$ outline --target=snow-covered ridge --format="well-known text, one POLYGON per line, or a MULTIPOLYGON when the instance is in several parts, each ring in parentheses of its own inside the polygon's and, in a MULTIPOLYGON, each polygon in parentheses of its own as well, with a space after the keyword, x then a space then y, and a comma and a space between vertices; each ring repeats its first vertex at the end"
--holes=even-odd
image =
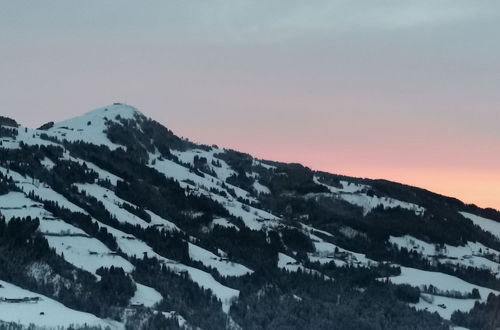
POLYGON ((134 119, 138 116, 145 117, 138 109, 132 106, 125 104, 118 103, 114 103, 114 104, 98 108, 90 111, 80 116, 65 120, 54 124, 53 128, 61 127, 65 127, 76 130, 81 129, 85 129, 86 126, 88 126, 88 121, 96 121, 96 122, 109 120, 113 121, 117 121, 119 118, 124 119, 134 119))

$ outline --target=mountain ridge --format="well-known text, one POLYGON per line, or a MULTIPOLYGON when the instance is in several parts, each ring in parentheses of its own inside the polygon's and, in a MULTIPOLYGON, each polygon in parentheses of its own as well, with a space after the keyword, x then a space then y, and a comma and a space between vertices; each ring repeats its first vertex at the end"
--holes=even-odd
MULTIPOLYGON (((388 181, 356 178, 315 171, 301 165, 255 159, 249 154, 196 143, 180 138, 167 128, 128 105, 112 104, 62 122, 45 125, 44 129, 31 129, 0 119, 0 235, 6 242, 0 241, 0 279, 11 292, 8 298, 0 285, 0 298, 11 304, 26 290, 39 297, 36 304, 45 310, 43 315, 21 308, 20 312, 32 315, 24 324, 52 326, 43 319, 48 310, 71 309, 75 319, 61 319, 59 325, 68 327, 71 321, 81 326, 86 312, 94 317, 92 326, 118 328, 244 328, 373 328, 373 317, 378 316, 381 328, 449 328, 455 325, 473 327, 484 311, 474 308, 475 302, 493 305, 500 288, 500 214, 492 209, 483 209, 423 189, 388 181), (398 310, 398 318, 383 317, 390 307, 398 310), (50 298, 63 304, 58 307, 44 307, 50 298), (359 309, 364 299, 373 303, 359 309), (304 311, 302 318, 295 315, 298 309, 304 311), (101 299, 92 299, 86 292, 101 299), (270 313, 264 322, 261 316, 270 313)), ((0 312, 0 323, 18 321, 0 312)))
MULTIPOLYGON (((63 120, 59 122, 54 123, 54 127, 66 126, 66 122, 81 118, 81 122, 87 122, 90 120, 95 119, 93 115, 97 115, 101 119, 108 114, 108 109, 112 117, 119 115, 124 118, 132 119, 136 116, 144 118, 150 118, 137 108, 131 105, 124 103, 117 102, 94 109, 87 112, 82 115, 63 120)), ((467 203, 456 197, 448 196, 444 194, 438 193, 426 188, 383 178, 379 178, 357 177, 344 175, 337 173, 335 175, 351 180, 359 180, 382 181, 403 185, 414 188, 420 189, 449 199, 453 199, 467 205, 475 206, 482 209, 486 209, 498 212, 500 211, 492 207, 480 207, 472 203, 467 203)), ((259 159, 271 163, 284 163, 279 161, 259 159)), ((334 174, 323 170, 313 170, 316 172, 322 172, 330 174, 334 174)), ((193 142, 196 144, 201 145, 201 142, 193 142)), ((79 128, 85 128, 84 124, 79 128)), ((302 165, 298 162, 292 163, 302 165)), ((249 153, 243 152, 245 154, 250 155, 249 153)), ((231 150, 231 148, 222 148, 231 150)), ((212 143, 207 145, 213 145, 212 143)))

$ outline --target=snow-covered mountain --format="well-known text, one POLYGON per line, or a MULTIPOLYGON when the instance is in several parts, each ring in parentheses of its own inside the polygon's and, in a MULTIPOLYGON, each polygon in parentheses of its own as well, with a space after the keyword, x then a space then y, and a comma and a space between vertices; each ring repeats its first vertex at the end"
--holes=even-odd
POLYGON ((355 178, 315 171, 297 164, 287 164, 257 159, 247 154, 196 143, 177 137, 174 133, 130 106, 116 103, 59 123, 47 123, 37 130, 21 126, 11 119, 0 116, 0 329, 16 329, 32 325, 48 328, 170 329, 175 328, 228 329, 314 328, 323 329, 445 329, 461 326, 477 329, 493 329, 500 325, 493 316, 500 301, 500 212, 484 209, 421 189, 387 181, 355 178))

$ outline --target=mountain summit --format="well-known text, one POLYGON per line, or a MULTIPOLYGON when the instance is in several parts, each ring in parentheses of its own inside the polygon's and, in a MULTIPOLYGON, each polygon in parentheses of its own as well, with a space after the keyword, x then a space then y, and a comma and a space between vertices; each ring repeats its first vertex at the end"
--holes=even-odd
POLYGON ((113 149, 113 145, 106 136, 107 127, 112 123, 118 123, 123 120, 133 120, 137 118, 145 118, 143 114, 135 108, 131 106, 119 103, 116 103, 88 112, 81 116, 66 120, 55 124, 47 130, 47 134, 57 138, 70 141, 84 141, 96 144, 104 144, 113 149))
POLYGON ((301 165, 257 159, 245 153, 194 143, 180 138, 167 128, 145 116, 132 106, 116 103, 62 122, 46 124, 39 129, 26 128, 7 118, 0 118, 0 329, 22 329, 32 325, 45 328, 124 329, 446 329, 459 326, 475 329, 493 329, 500 325, 494 315, 500 302, 500 212, 484 209, 422 189, 383 180, 370 180, 314 171, 301 165))

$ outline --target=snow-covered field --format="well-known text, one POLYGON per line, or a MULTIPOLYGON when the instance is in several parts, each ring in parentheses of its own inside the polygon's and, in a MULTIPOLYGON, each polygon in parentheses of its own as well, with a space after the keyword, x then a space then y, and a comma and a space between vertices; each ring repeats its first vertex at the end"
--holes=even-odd
POLYGON ((425 208, 415 204, 402 201, 390 197, 372 196, 368 195, 366 192, 370 187, 366 185, 353 183, 342 180, 340 182, 343 188, 334 187, 321 182, 318 177, 314 177, 315 182, 328 188, 332 196, 343 200, 351 204, 359 207, 363 209, 363 214, 366 215, 374 209, 378 207, 382 207, 385 209, 400 208, 412 211, 417 215, 423 215, 425 211, 425 208))
POLYGON ((422 207, 415 204, 405 202, 395 199, 387 197, 371 196, 364 193, 353 194, 351 193, 341 193, 337 196, 351 204, 361 207, 363 210, 364 215, 369 213, 374 209, 378 207, 382 207, 385 209, 400 208, 412 211, 417 215, 421 215, 425 212, 425 208, 422 207))
POLYGON ((149 223, 124 209, 121 205, 127 202, 116 196, 113 191, 105 188, 96 184, 83 184, 77 183, 73 185, 75 185, 80 191, 84 191, 87 195, 95 197, 104 204, 106 210, 116 217, 119 222, 126 223, 133 225, 138 225, 142 227, 148 227, 149 223))
POLYGON ((81 326, 85 325, 94 326, 109 327, 112 329, 124 329, 123 325, 115 321, 100 319, 91 314, 78 311, 65 307, 64 305, 43 295, 37 294, 6 282, 0 280, 0 320, 8 322, 15 322, 26 326, 34 324, 41 327, 45 326, 50 328, 65 327, 72 325, 77 325, 81 326), (38 300, 19 302, 5 301, 5 299, 22 299, 25 298, 34 298, 38 300))
POLYGON ((0 211, 5 217, 7 221, 13 218, 17 218, 30 217, 32 218, 49 215, 49 213, 43 209, 43 205, 26 197, 23 193, 19 192, 10 192, 7 194, 0 196, 0 211))
POLYGON ((458 299, 434 295, 427 294, 423 294, 419 302, 415 304, 410 304, 419 310, 426 310, 432 313, 436 312, 445 319, 450 320, 453 312, 458 311, 466 312, 471 310, 474 306, 474 304, 478 301, 474 299, 458 299))
POLYGON ((300 269, 301 271, 305 271, 307 269, 295 259, 285 254, 279 252, 278 257, 278 265, 277 263, 278 268, 286 270, 292 272, 296 272, 300 269))
POLYGON ((152 307, 156 304, 160 302, 163 298, 159 292, 152 288, 138 283, 136 283, 136 290, 135 295, 131 298, 130 303, 134 305, 141 305, 145 307, 152 307))
POLYGON ((235 230, 239 230, 239 228, 235 225, 224 218, 217 218, 212 221, 212 227, 215 226, 219 226, 227 228, 234 228, 235 230))
POLYGON ((470 220, 476 225, 480 227, 484 230, 491 233, 493 235, 500 239, 500 222, 498 222, 479 216, 475 215, 465 212, 460 212, 460 214, 470 220))
POLYGON ((460 265, 466 267, 470 266, 480 268, 487 269, 498 277, 500 277, 500 263, 491 260, 491 259, 500 260, 500 252, 485 246, 477 242, 469 242, 463 246, 452 246, 445 244, 441 245, 428 243, 407 235, 402 237, 390 237, 389 242, 400 248, 405 248, 409 251, 415 251, 430 259, 438 261, 440 263, 447 264, 460 265))
POLYGON ((70 156, 68 152, 64 153, 64 157, 65 159, 73 161, 83 165, 84 164, 85 165, 90 169, 96 172, 101 180, 109 180, 113 186, 116 186, 117 182, 123 180, 123 179, 107 171, 100 168, 96 165, 88 161, 83 160, 70 156))
POLYGON ((280 226, 280 218, 270 213, 260 209, 247 205, 235 200, 229 199, 225 197, 218 195, 211 195, 210 197, 214 200, 218 202, 232 215, 238 217, 242 219, 246 227, 253 230, 262 230, 268 227, 276 227, 280 226))
POLYGON ((54 248, 59 255, 63 255, 66 260, 77 267, 93 273, 100 267, 121 267, 127 272, 131 272, 133 269, 133 265, 122 257, 109 250, 102 242, 94 238, 75 236, 45 236, 49 243, 50 247, 54 248))
POLYGON ((322 185, 328 188, 331 193, 355 193, 362 192, 367 190, 371 187, 370 186, 362 184, 358 184, 350 182, 348 182, 344 180, 340 180, 341 188, 332 186, 321 182, 320 178, 319 178, 315 175, 313 179, 315 183, 322 185))
MULTIPOLYGON (((278 257, 277 268, 285 270, 289 272, 298 272, 299 270, 306 273, 322 275, 319 271, 303 266, 300 262, 293 258, 287 255, 282 253, 278 253, 278 257)), ((327 276, 323 275, 324 279, 331 279, 327 276)))
POLYGON ((239 197, 255 201, 255 198, 251 196, 248 192, 238 187, 225 183, 225 179, 235 173, 223 160, 216 159, 213 155, 218 151, 214 149, 210 152, 199 150, 192 150, 184 152, 174 151, 172 152, 182 160, 192 163, 195 155, 207 158, 208 166, 216 173, 217 177, 206 174, 202 177, 193 172, 188 168, 181 165, 171 160, 162 158, 160 154, 151 154, 149 166, 154 168, 165 175, 166 177, 171 178, 179 182, 186 181, 194 182, 195 184, 194 188, 209 191, 212 189, 223 191, 230 197, 230 192, 222 187, 223 183, 234 191, 237 197, 239 197), (218 161, 221 167, 211 165, 212 160, 218 161))
MULTIPOLYGON (((427 271, 405 267, 401 267, 401 274, 393 277, 389 277, 390 281, 395 284, 407 284, 418 287, 427 286, 431 285, 441 291, 457 291, 464 294, 471 293, 473 289, 477 289, 481 297, 480 301, 484 302, 490 293, 499 294, 497 291, 472 284, 453 276, 444 273, 427 271)), ((432 303, 427 302, 421 297, 419 303, 415 304, 416 308, 422 309, 426 308, 433 311, 437 311, 443 318, 449 318, 453 312, 457 310, 464 311, 468 311, 473 307, 476 300, 472 299, 463 299, 447 298, 434 295, 425 295, 434 300, 432 303), (441 304, 445 307, 437 306, 441 304)))
POLYGON ((223 257, 216 255, 209 251, 195 245, 189 242, 189 254, 190 258, 196 261, 200 261, 202 263, 206 266, 211 267, 217 269, 218 273, 223 276, 242 276, 253 272, 246 267, 240 264, 232 262, 223 257))
MULTIPOLYGON (((364 267, 376 265, 379 263, 368 258, 363 254, 350 251, 342 248, 336 245, 326 241, 312 233, 316 231, 323 232, 310 226, 301 225, 306 228, 307 228, 309 237, 311 238, 315 248, 315 252, 307 254, 310 261, 325 264, 333 261, 338 266, 366 266, 364 267)), ((331 237, 331 234, 327 235, 331 237)))

